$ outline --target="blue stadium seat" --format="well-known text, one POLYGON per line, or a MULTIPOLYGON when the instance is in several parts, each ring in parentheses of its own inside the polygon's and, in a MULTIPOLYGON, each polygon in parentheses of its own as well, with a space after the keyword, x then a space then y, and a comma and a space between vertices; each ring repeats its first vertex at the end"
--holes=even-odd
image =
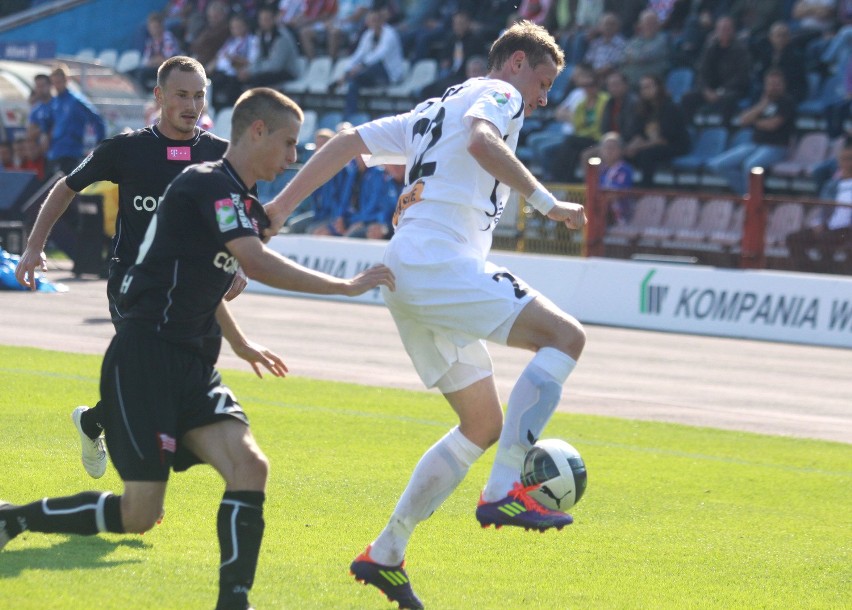
POLYGON ((692 149, 688 154, 675 158, 672 162, 672 166, 675 170, 682 171, 700 171, 704 166, 707 160, 725 150, 728 137, 728 132, 726 128, 722 127, 710 127, 701 131, 695 141, 692 149))
POLYGON ((668 72, 665 83, 666 88, 672 99, 675 103, 680 103, 683 95, 691 89, 694 79, 694 72, 691 68, 685 67, 673 68, 668 72))

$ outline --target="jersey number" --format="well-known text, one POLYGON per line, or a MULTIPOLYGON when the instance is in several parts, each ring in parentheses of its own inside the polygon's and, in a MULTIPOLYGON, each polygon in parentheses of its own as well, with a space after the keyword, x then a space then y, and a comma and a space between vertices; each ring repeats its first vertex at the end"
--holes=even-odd
POLYGON ((412 137, 418 136, 425 136, 428 132, 430 139, 424 150, 415 160, 409 172, 408 179, 408 184, 411 184, 420 178, 434 175, 437 165, 435 161, 424 163, 424 158, 427 152, 439 141, 442 136, 442 125, 446 112, 442 106, 433 119, 425 118, 420 119, 413 124, 412 137))

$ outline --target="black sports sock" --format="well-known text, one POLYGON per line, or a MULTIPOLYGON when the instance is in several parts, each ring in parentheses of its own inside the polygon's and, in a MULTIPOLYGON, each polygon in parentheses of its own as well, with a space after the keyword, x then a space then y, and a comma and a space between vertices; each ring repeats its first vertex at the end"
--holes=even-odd
POLYGON ((102 403, 100 401, 93 407, 83 412, 80 417, 80 424, 83 431, 89 438, 94 439, 99 437, 103 429, 101 422, 102 403))
POLYGON ((107 492, 88 491, 72 496, 56 498, 47 498, 16 508, 14 512, 21 530, 49 533, 69 533, 83 535, 92 535, 102 532, 124 533, 124 529, 122 524, 120 508, 120 497, 107 492))
POLYGON ((221 554, 219 595, 216 610, 244 610, 248 607, 248 593, 252 586, 264 529, 263 511, 264 493, 256 491, 233 491, 224 493, 217 517, 217 530, 221 554))

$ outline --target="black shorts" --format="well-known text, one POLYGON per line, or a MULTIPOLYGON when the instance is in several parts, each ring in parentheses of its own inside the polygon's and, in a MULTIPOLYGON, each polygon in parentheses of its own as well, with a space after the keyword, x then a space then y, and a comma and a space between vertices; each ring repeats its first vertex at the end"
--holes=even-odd
POLYGON ((129 267, 118 262, 116 258, 109 264, 107 287, 107 291, 108 305, 112 323, 117 331, 124 318, 119 313, 117 305, 117 300, 124 276, 129 267))
POLYGON ((182 437, 189 430, 233 418, 248 424, 248 419, 231 391, 223 385, 219 372, 197 355, 177 345, 158 338, 154 332, 126 322, 112 340, 103 360, 100 387, 103 410, 102 422, 111 461, 124 481, 167 481, 171 469, 182 471, 202 461, 181 444, 182 437))

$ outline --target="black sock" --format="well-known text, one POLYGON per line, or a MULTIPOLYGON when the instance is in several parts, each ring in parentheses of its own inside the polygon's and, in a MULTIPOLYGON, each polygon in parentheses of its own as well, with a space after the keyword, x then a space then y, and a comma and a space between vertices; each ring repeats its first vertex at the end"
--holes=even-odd
POLYGON ((46 498, 14 509, 20 529, 46 533, 69 533, 83 535, 92 535, 102 532, 124 533, 120 509, 120 497, 107 492, 88 491, 72 496, 56 498, 46 498))
POLYGON ((99 401, 95 406, 83 412, 80 417, 80 424, 84 433, 92 439, 95 439, 99 437, 103 429, 101 422, 101 402, 99 401))
POLYGON ((264 493, 256 491, 233 491, 224 493, 217 517, 217 530, 221 554, 219 595, 216 610, 245 610, 248 606, 248 593, 252 586, 264 529, 263 511, 264 493))

